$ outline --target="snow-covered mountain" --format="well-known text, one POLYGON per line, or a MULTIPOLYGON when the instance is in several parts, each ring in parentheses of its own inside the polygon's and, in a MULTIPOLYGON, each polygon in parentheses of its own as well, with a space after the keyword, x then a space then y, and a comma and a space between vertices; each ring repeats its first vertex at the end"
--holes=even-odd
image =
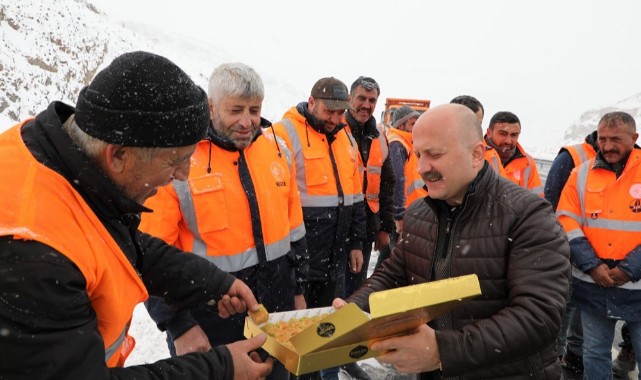
MULTIPOLYGON (((61 100, 74 105, 79 90, 90 82, 96 72, 109 63, 117 56, 127 51, 144 50, 162 55, 172 60, 190 75, 194 81, 205 89, 210 72, 220 63, 234 61, 233 57, 224 50, 212 43, 207 43, 138 24, 121 24, 113 21, 89 1, 81 0, 0 0, 0 99, 0 131, 6 129, 17 122, 42 110, 53 100, 61 100)), ((289 84, 261 73, 267 92, 263 107, 263 116, 276 122, 289 107, 306 98, 306 93, 289 84)))
POLYGON ((43 109, 51 100, 61 100, 74 104, 76 95, 83 86, 87 84, 102 65, 109 62, 121 52, 133 49, 138 46, 144 46, 143 41, 124 28, 109 23, 106 17, 90 4, 83 1, 62 1, 58 2, 30 0, 30 1, 4 1, 0 6, 0 51, 0 109, 2 129, 6 129, 12 124, 43 109))
MULTIPOLYGON (((177 63, 200 85, 206 89, 208 76, 217 64, 236 60, 234 56, 213 41, 199 41, 173 31, 156 29, 145 24, 115 22, 88 0, 0 0, 0 112, 0 131, 27 117, 34 115, 46 107, 51 100, 62 100, 73 105, 80 89, 89 83, 94 74, 121 53, 134 50, 147 50, 163 55, 177 63)), ((266 86, 266 97, 263 107, 263 116, 276 122, 289 107, 307 98, 308 89, 301 89, 282 78, 275 78, 266 73, 261 73, 266 86)), ((614 104, 586 111, 565 132, 563 143, 574 143, 582 140, 585 135, 594 129, 602 114, 616 109, 629 112, 641 123, 641 92, 614 104)), ((530 148, 530 153, 540 158, 553 158, 559 148, 535 147, 530 148)))
POLYGON ((572 144, 580 142, 590 133, 595 130, 601 117, 608 112, 621 111, 629 113, 635 120, 637 124, 637 129, 641 131, 641 93, 631 96, 611 105, 589 110, 583 113, 576 122, 567 128, 564 134, 564 144, 572 144))

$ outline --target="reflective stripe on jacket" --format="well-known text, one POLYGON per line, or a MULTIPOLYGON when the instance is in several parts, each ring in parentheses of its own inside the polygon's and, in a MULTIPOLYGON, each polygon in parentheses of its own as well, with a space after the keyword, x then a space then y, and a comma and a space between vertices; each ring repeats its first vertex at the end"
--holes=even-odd
POLYGON ((483 144, 485 148, 484 154, 484 158, 497 173, 501 176, 507 178, 507 176, 499 155, 497 151, 486 143, 485 139, 483 139, 483 144))
MULTIPOLYGON (((380 198, 381 176, 383 164, 389 155, 389 148, 387 139, 381 127, 377 125, 377 129, 379 132, 379 136, 373 139, 371 143, 366 169, 360 154, 358 154, 358 163, 359 173, 364 176, 365 170, 367 178, 362 178, 362 183, 367 183, 366 189, 363 189, 365 198, 370 209, 373 213, 378 213, 380 209, 380 198)), ((345 128, 351 133, 349 126, 345 128)))
POLYGON ((158 190, 157 194, 144 204, 155 212, 143 214, 140 229, 158 237, 183 250, 195 253, 211 261, 224 271, 235 272, 266 261, 272 261, 285 255, 291 250, 291 243, 304 237, 305 231, 300 200, 295 184, 295 173, 292 169, 292 155, 284 143, 280 143, 280 151, 272 134, 266 132, 254 140, 249 147, 241 151, 224 149, 206 140, 200 141, 191 160, 190 174, 187 181, 176 181, 158 190), (251 182, 258 206, 257 214, 251 207, 245 181, 251 182), (247 167, 250 176, 243 176, 241 167, 247 167), (256 230, 259 221, 261 229, 256 230))
POLYGON ((276 133, 284 139, 294 155, 295 168, 302 207, 329 207, 348 206, 363 200, 362 186, 358 166, 358 152, 356 143, 350 133, 342 130, 334 135, 335 139, 331 143, 327 141, 327 136, 308 126, 304 117, 298 113, 294 106, 285 115, 283 119, 273 126, 276 133))
POLYGON ((521 153, 523 157, 518 157, 510 161, 504 168, 506 177, 518 185, 533 192, 534 193, 543 196, 543 188, 535 161, 534 161, 533 157, 526 153, 521 146, 517 142, 517 148, 521 153))
POLYGON ((584 236, 589 242, 598 257, 602 259, 622 260, 636 247, 641 244, 641 150, 635 148, 630 155, 623 171, 617 180, 615 173, 606 169, 593 167, 594 159, 587 161, 573 171, 563 191, 557 211, 559 219, 567 233, 569 240, 584 236))
POLYGON ((583 162, 593 159, 596 155, 596 151, 592 145, 586 142, 582 142, 582 143, 563 147, 569 153, 573 160, 575 168, 579 167, 583 162))
POLYGON ((405 207, 407 207, 414 201, 420 198, 427 196, 428 192, 425 188, 425 183, 418 172, 418 160, 414 152, 411 132, 403 131, 396 128, 387 128, 389 143, 396 142, 400 142, 407 151, 408 159, 404 166, 405 186, 405 207))
POLYGON ((5 183, 12 183, 12 187, 2 187, 5 191, 0 198, 0 236, 11 236, 15 239, 34 240, 51 247, 69 258, 78 268, 85 278, 87 294, 98 321, 98 328, 105 344, 105 362, 110 367, 122 366, 126 357, 133 348, 133 338, 127 336, 127 330, 135 306, 148 298, 146 289, 135 269, 91 208, 65 178, 38 162, 29 151, 20 137, 22 122, 0 136, 0 159, 4 166, 0 178, 5 183))

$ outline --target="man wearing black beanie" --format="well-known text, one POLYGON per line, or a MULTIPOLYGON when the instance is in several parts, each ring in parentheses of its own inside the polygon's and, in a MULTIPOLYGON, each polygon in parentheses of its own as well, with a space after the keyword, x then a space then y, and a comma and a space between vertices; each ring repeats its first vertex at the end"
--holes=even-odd
POLYGON ((0 134, 0 155, 4 168, 0 174, 0 353, 0 376, 4 379, 200 379, 259 379, 268 375, 274 363, 270 359, 263 364, 254 351, 265 342, 263 336, 183 357, 163 360, 150 364, 125 368, 124 363, 135 342, 127 333, 135 305, 152 295, 161 297, 176 311, 192 308, 214 309, 223 317, 258 307, 255 297, 246 285, 197 255, 188 255, 156 238, 138 231, 140 213, 150 211, 141 204, 160 187, 173 179, 186 179, 189 173, 189 162, 197 142, 204 137, 209 123, 208 96, 180 68, 166 58, 146 52, 132 52, 120 56, 102 71, 79 93, 76 109, 61 102, 54 102, 42 113, 0 134))

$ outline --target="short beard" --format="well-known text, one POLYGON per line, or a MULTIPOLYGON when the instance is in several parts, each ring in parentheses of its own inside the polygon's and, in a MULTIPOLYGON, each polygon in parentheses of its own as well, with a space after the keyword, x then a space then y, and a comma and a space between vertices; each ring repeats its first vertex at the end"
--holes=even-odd
POLYGON ((232 139, 231 132, 227 132, 227 130, 222 127, 220 120, 219 121, 215 117, 212 121, 212 127, 214 132, 218 135, 221 140, 228 142, 239 150, 243 150, 249 147, 256 136, 258 132, 258 127, 254 132, 249 140, 242 140, 240 141, 232 139))

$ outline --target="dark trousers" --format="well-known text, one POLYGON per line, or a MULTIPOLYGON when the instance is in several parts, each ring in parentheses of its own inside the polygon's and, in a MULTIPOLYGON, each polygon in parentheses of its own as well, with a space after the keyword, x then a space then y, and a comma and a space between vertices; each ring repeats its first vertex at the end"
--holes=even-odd
POLYGON ((618 344, 622 349, 626 349, 630 351, 631 351, 635 350, 633 349, 631 337, 628 325, 627 323, 624 323, 621 328, 621 330, 622 342, 618 344))
POLYGON ((394 248, 398 239, 399 235, 395 230, 390 234, 390 244, 384 249, 380 250, 374 270, 378 269, 381 265, 383 261, 390 257, 392 249, 394 248))
POLYGON ((305 293, 305 299, 307 304, 307 308, 314 308, 331 306, 332 302, 336 296, 337 281, 328 280, 326 281, 309 281, 305 293))

